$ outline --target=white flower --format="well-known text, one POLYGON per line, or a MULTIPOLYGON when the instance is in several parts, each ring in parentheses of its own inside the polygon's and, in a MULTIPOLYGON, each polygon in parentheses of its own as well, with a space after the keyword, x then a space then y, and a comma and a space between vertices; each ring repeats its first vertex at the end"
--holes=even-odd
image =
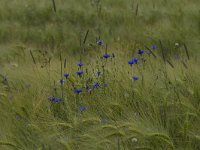
POLYGON ((175 43, 175 46, 178 47, 179 45, 179 43, 175 43))
POLYGON ((131 141, 135 143, 136 142, 138 142, 138 139, 136 138, 132 138, 131 141))

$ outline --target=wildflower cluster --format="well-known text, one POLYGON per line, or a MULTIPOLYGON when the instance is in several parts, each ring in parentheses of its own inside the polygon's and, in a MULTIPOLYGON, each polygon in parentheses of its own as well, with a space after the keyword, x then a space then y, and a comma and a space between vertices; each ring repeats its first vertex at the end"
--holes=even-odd
MULTIPOLYGON (((60 84, 64 87, 64 82, 66 82, 72 84, 73 89, 72 89, 74 93, 78 95, 84 92, 88 93, 89 92, 93 91, 93 90, 109 86, 109 84, 103 82, 98 78, 98 82, 94 82, 93 80, 89 81, 89 83, 85 82, 85 77, 87 74, 87 70, 84 74, 84 63, 80 60, 76 65, 78 66, 78 70, 74 73, 79 77, 81 77, 79 81, 81 81, 81 88, 80 85, 76 86, 70 77, 71 75, 68 73, 64 73, 63 76, 64 79, 59 80, 60 84)), ((137 57, 133 57, 132 59, 128 61, 128 63, 130 66, 137 65, 141 63, 146 61, 146 59, 142 56, 146 56, 143 54, 147 53, 148 55, 148 51, 144 50, 138 50, 136 53, 137 57)), ((115 54, 113 52, 112 55, 111 55, 107 53, 107 48, 106 46, 106 51, 102 56, 102 58, 106 59, 106 60, 111 57, 111 58, 115 58, 115 54)), ((50 97, 49 96, 48 100, 54 102, 60 102, 64 100, 62 98, 50 97)), ((95 73, 95 77, 98 77, 104 76, 104 71, 102 76, 102 73, 99 68, 95 73)), ((102 46, 104 45, 104 41, 100 39, 99 38, 96 42, 98 46, 102 46)), ((79 109, 82 112, 88 109, 87 108, 86 106, 85 106, 80 106, 79 109)), ((138 76, 134 76, 131 78, 135 81, 139 80, 140 79, 138 76)), ((151 49, 154 50, 158 47, 156 45, 152 45, 151 49)), ((150 48, 149 51, 151 51, 150 48)), ((64 89, 65 91, 65 88, 64 89)))
POLYGON ((132 66, 134 64, 138 64, 139 59, 138 58, 134 58, 130 60, 129 59, 128 64, 132 66))
MULTIPOLYGON (((146 53, 150 55, 151 53, 151 51, 150 50, 144 51, 146 50, 141 50, 139 49, 136 53, 140 58, 135 57, 128 61, 128 63, 131 67, 132 66, 135 64, 137 65, 139 62, 140 59, 142 62, 146 62, 146 59, 143 57, 141 58, 142 55, 146 53)), ((135 81, 139 80, 139 77, 135 76, 134 76, 131 78, 135 81)), ((154 50, 158 48, 157 47, 156 45, 152 45, 151 48, 152 49, 154 50)))

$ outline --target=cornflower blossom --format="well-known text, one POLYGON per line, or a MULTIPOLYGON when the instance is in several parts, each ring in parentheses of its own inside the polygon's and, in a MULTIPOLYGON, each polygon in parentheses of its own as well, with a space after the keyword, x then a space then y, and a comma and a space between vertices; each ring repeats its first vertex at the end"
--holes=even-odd
POLYGON ((141 55, 146 51, 143 50, 138 50, 137 54, 141 55))
POLYGON ((157 49, 157 45, 152 45, 151 48, 152 49, 154 50, 157 49))
POLYGON ((77 89, 73 91, 78 94, 82 92, 82 90, 81 89, 77 89))
POLYGON ((48 100, 54 102, 58 102, 56 103, 63 101, 63 99, 54 97, 49 97, 48 100))
POLYGON ((84 73, 82 72, 84 71, 80 70, 75 73, 80 76, 84 73))
POLYGON ((87 110, 87 107, 85 106, 80 106, 79 109, 81 112, 87 110))
POLYGON ((80 61, 77 65, 77 66, 82 67, 83 65, 82 61, 81 63, 80 61))
POLYGON ((139 80, 139 77, 135 76, 133 76, 133 80, 135 81, 139 80))
POLYGON ((103 58, 107 59, 111 56, 109 54, 105 54, 104 53, 103 58))
POLYGON ((65 73, 64 76, 66 78, 70 77, 69 76, 69 74, 65 73))

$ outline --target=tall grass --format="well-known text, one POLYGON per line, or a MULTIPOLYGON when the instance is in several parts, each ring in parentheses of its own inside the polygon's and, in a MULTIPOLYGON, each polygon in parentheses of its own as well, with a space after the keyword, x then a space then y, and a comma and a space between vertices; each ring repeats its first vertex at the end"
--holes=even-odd
MULTIPOLYGON (((198 63, 193 60, 186 61, 188 56, 183 51, 179 59, 168 56, 174 67, 162 60, 161 48, 154 50, 154 54, 157 55, 157 59, 152 55, 144 54, 141 57, 134 52, 136 56, 140 58, 139 62, 131 67, 127 62, 131 57, 127 54, 133 52, 125 52, 116 51, 114 58, 103 59, 101 57, 104 52, 104 48, 100 48, 98 54, 85 56, 82 61, 84 65, 80 68, 85 72, 81 77, 76 75, 78 59, 71 58, 66 56, 66 68, 62 65, 62 74, 69 73, 69 77, 66 78, 64 84, 60 87, 60 59, 52 58, 52 62, 41 68, 42 57, 44 60, 47 55, 41 56, 40 60, 36 56, 37 52, 33 51, 31 55, 28 50, 25 52, 26 62, 33 62, 31 63, 26 63, 15 66, 8 64, 4 67, 4 71, 8 74, 6 82, 2 82, 1 102, 1 144, 3 148, 24 149, 184 149, 200 149, 198 128, 199 124, 199 76, 198 63), (55 102, 47 99, 52 96, 64 99, 60 102, 55 102), (81 89, 84 91, 78 94, 74 92, 74 89, 81 89), (139 80, 134 81, 131 76, 138 76, 139 80), (96 75, 97 70, 101 71, 101 76, 96 75), (100 86, 94 86, 94 83, 99 83, 100 86), (85 109, 78 109, 83 105, 85 109), (184 66, 181 59, 186 62, 184 66), (143 57, 146 61, 141 61, 143 57), (105 82, 109 86, 104 86, 105 82)), ((2 81, 5 74, 2 72, 2 81)), ((108 54, 112 53, 108 50, 108 54)))

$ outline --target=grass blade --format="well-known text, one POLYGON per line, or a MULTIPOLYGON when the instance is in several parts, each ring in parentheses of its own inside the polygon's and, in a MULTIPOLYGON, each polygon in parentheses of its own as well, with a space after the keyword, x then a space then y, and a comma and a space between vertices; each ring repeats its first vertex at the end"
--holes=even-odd
POLYGON ((166 59, 164 53, 164 48, 162 43, 161 40, 159 40, 161 48, 162 56, 162 57, 164 61, 165 63, 166 61, 166 59))
POLYGON ((34 63, 35 65, 36 63, 35 59, 31 50, 30 49, 30 54, 34 63))
POLYGON ((55 13, 56 13, 56 7, 55 0, 52 0, 53 4, 53 8, 55 13))
POLYGON ((174 68, 174 66, 169 60, 165 61, 173 68, 174 68))
POLYGON ((184 42, 184 47, 188 60, 190 60, 190 58, 189 54, 188 49, 185 43, 184 42))
POLYGON ((138 15, 139 5, 137 2, 136 10, 135 14, 136 12, 136 17, 138 15))
POLYGON ((66 59, 65 57, 64 64, 64 68, 66 68, 66 59))
POLYGON ((87 30, 83 43, 84 45, 86 41, 88 36, 89 30, 87 30))
POLYGON ((146 46, 144 47, 147 48, 151 53, 154 57, 154 58, 158 58, 157 57, 151 49, 146 46))

